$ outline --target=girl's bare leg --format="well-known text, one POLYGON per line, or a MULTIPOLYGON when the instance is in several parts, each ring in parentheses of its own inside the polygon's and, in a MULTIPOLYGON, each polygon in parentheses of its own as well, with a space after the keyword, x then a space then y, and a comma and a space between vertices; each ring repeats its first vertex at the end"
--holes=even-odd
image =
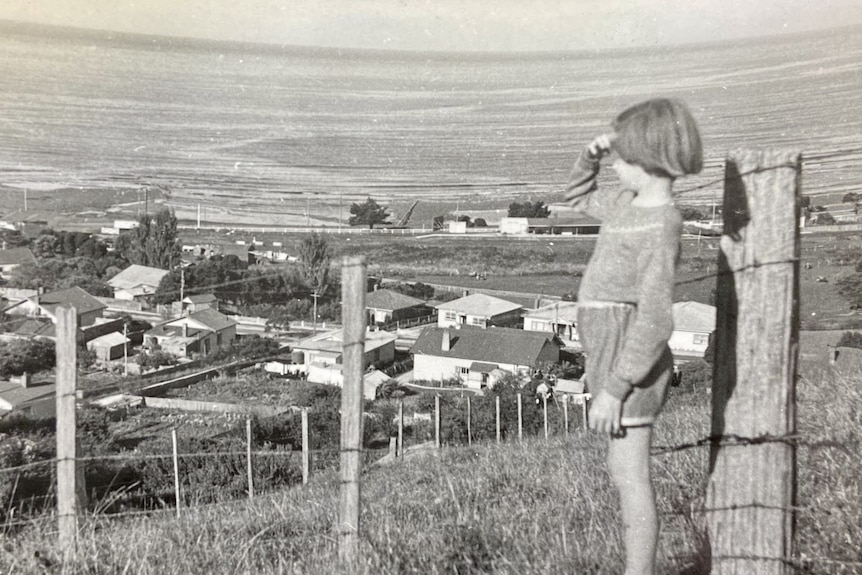
POLYGON ((624 436, 611 439, 608 456, 609 472, 619 490, 624 533, 623 537, 626 553, 626 566, 625 575, 654 575, 659 526, 654 493, 649 470, 649 456, 652 430, 652 426, 626 427, 624 436))

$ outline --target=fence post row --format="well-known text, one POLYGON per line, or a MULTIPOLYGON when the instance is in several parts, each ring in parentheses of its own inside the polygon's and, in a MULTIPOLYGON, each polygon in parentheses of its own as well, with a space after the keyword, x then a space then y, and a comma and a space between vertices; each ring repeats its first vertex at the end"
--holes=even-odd
POLYGON ((713 574, 790 574, 794 542, 793 507, 795 503, 796 449, 789 441, 769 441, 769 437, 786 438, 795 433, 795 377, 798 347, 799 239, 799 202, 801 159, 799 152, 738 150, 727 158, 723 207, 724 229, 720 242, 712 416, 712 437, 734 445, 713 444, 710 455, 710 473, 706 501, 713 574))
POLYGON ((360 486, 362 435, 363 365, 366 318, 365 308, 367 265, 365 256, 348 256, 343 259, 342 268, 343 335, 343 371, 344 377, 341 407, 341 443, 340 466, 341 489, 339 523, 339 556, 344 566, 354 566, 358 557, 358 545, 360 510, 360 486))

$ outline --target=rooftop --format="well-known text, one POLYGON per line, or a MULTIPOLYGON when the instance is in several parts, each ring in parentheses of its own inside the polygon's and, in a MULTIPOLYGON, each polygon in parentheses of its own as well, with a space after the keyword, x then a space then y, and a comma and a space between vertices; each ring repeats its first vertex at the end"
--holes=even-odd
POLYGON ((523 309, 521 305, 489 295, 480 293, 476 293, 448 302, 443 303, 436 306, 438 310, 455 312, 484 317, 490 317, 518 310, 523 309))
POLYGON ((135 264, 132 264, 108 280, 107 283, 116 289, 128 289, 146 285, 157 287, 161 281, 163 277, 170 273, 168 270, 135 264))
POLYGON ((414 307, 425 304, 425 301, 392 290, 384 289, 380 289, 370 292, 366 296, 366 307, 377 309, 390 310, 394 310, 414 307))
POLYGON ((451 328, 427 327, 420 335, 412 349, 413 353, 433 356, 471 359, 477 362, 500 363, 522 365, 531 365, 535 363, 546 344, 551 343, 561 346, 559 339, 552 333, 497 327, 485 329, 464 326, 459 329, 451 328), (450 350, 443 351, 443 336, 448 332, 450 339, 450 350))

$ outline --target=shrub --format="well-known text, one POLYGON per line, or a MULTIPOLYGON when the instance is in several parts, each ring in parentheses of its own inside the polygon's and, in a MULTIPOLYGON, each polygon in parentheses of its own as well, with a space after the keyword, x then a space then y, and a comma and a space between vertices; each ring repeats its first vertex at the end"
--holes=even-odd
POLYGON ((862 349, 862 333, 858 332, 844 332, 841 337, 837 344, 838 347, 849 347, 853 348, 862 349))
POLYGON ((56 361, 55 346, 53 341, 41 339, 17 340, 10 343, 0 342, 0 377, 5 378, 22 374, 26 372, 32 373, 53 368, 56 361))

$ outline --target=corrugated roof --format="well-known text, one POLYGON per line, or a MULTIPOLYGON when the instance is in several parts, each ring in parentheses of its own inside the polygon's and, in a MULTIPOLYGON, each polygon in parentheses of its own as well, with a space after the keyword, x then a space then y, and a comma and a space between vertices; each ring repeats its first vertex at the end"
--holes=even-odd
POLYGON ((577 314, 578 306, 577 302, 564 301, 560 301, 549 305, 544 306, 538 309, 525 312, 524 317, 540 319, 565 321, 574 324, 577 320, 577 314))
POLYGON ((535 365, 545 345, 549 342, 555 342, 559 348, 559 340, 551 332, 540 332, 498 327, 485 329, 464 326, 459 329, 451 328, 427 327, 420 335, 412 349, 413 354, 469 359, 477 362, 525 365, 535 365), (443 336, 447 331, 450 338, 450 348, 447 352, 442 349, 443 336))
POLYGON ((170 273, 168 270, 135 264, 132 264, 107 281, 107 283, 116 289, 130 289, 138 286, 147 285, 157 287, 161 281, 163 277, 170 273))
POLYGON ((58 306, 62 304, 68 304, 74 307, 79 315, 107 308, 108 306, 78 286, 74 286, 69 288, 59 290, 31 297, 29 299, 40 306, 52 312, 58 306))
POLYGON ((521 305, 489 295, 480 293, 476 293, 448 302, 437 305, 437 310, 450 311, 483 317, 491 317, 521 309, 524 309, 521 305))
POLYGON ((370 292, 366 296, 366 307, 370 308, 386 310, 395 310, 414 307, 425 304, 425 301, 398 292, 386 289, 380 289, 370 292))
POLYGON ((26 247, 18 247, 0 251, 0 265, 19 265, 23 263, 35 263, 36 259, 31 250, 26 247))
POLYGON ((210 293, 204 294, 195 294, 187 296, 183 299, 184 302, 196 304, 206 303, 210 303, 218 299, 214 294, 210 293))
POLYGON ((672 309, 674 328, 675 330, 691 332, 710 333, 715 330, 716 320, 716 308, 710 305, 692 301, 674 303, 672 309))
POLYGON ((113 347, 118 345, 122 345, 130 340, 118 332, 111 332, 88 341, 88 343, 97 346, 102 346, 113 347))
POLYGON ((216 331, 220 331, 229 327, 237 324, 237 322, 213 309, 206 309, 190 314, 188 317, 197 321, 216 331))

